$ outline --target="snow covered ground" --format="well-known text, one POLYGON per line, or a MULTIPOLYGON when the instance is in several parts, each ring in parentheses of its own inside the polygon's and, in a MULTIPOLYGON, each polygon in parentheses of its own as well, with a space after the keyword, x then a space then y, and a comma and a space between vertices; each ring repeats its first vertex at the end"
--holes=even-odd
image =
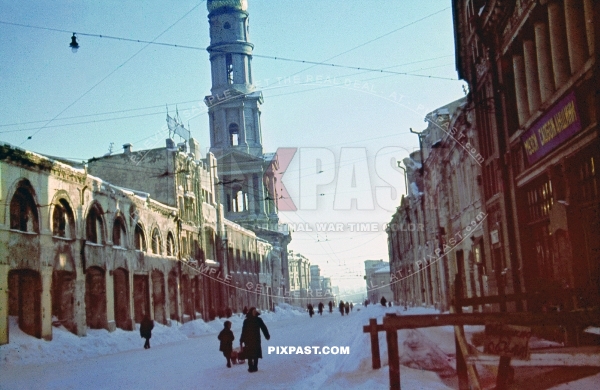
MULTIPOLYGON (((416 308, 403 311, 398 308, 384 308, 378 305, 364 308, 359 305, 349 316, 341 317, 338 311, 309 318, 308 314, 286 305, 277 309, 275 313, 265 313, 261 315, 271 334, 270 341, 263 340, 263 356, 257 373, 248 373, 246 365, 225 366, 225 359, 218 350, 217 334, 223 327, 224 318, 207 323, 199 320, 169 327, 156 324, 151 341, 152 349, 145 350, 138 332, 89 330, 87 337, 80 338, 61 328, 54 328, 53 340, 49 342, 33 338, 21 332, 12 317, 10 327, 10 344, 0 346, 0 389, 163 389, 180 388, 203 389, 240 389, 249 388, 288 389, 386 389, 389 385, 387 362, 387 348, 384 335, 380 334, 382 369, 372 371, 369 336, 362 333, 362 326, 368 324, 368 318, 378 318, 379 324, 386 311, 401 314, 434 314, 432 309, 416 308), (267 354, 268 346, 340 346, 350 346, 350 355, 280 354, 267 354)), ((451 327, 399 331, 399 345, 401 357, 401 380, 403 389, 441 389, 456 388, 453 331, 451 327)), ((570 384, 562 385, 561 389, 599 388, 600 376, 595 376, 570 384)), ((243 319, 237 316, 230 318, 237 345, 243 319)), ((466 332, 480 329, 475 327, 466 332)))

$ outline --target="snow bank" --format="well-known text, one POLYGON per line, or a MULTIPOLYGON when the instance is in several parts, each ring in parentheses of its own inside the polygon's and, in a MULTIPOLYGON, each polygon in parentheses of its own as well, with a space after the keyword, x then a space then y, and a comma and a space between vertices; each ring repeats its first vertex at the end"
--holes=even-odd
MULTIPOLYGON (((138 331, 125 331, 117 328, 113 333, 103 329, 88 329, 86 337, 79 337, 73 334, 63 327, 53 327, 53 341, 41 340, 26 334, 18 328, 18 318, 10 316, 9 321, 9 344, 0 346, 0 370, 6 367, 15 366, 52 363, 62 361, 71 361, 139 349, 143 346, 144 341, 140 336, 138 331)), ((156 346, 185 340, 192 337, 196 337, 208 334, 218 334, 223 328, 223 323, 227 320, 231 321, 235 329, 241 329, 244 317, 240 314, 236 314, 229 318, 221 318, 208 322, 196 320, 183 324, 173 321, 171 327, 154 322, 155 326, 152 332, 151 346, 156 346)), ((270 322, 274 322, 300 316, 304 314, 289 305, 284 305, 273 312, 265 312, 260 315, 270 322)))

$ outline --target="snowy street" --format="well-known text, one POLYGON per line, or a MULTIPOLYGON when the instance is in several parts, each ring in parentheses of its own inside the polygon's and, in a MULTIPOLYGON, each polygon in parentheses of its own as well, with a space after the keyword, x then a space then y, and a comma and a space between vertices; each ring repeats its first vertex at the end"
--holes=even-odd
MULTIPOLYGON (((386 308, 377 305, 366 308, 359 306, 348 316, 341 317, 338 311, 309 318, 308 314, 288 307, 275 313, 261 314, 271 334, 270 342, 263 339, 263 359, 259 360, 258 373, 248 373, 246 364, 226 368, 224 358, 218 350, 219 343, 216 337, 226 319, 218 319, 207 324, 199 320, 170 327, 155 325, 151 342, 152 348, 144 351, 139 332, 89 330, 87 337, 79 338, 60 328, 55 328, 53 341, 49 342, 33 338, 20 332, 15 323, 11 322, 11 343, 0 347, 0 389, 167 389, 178 388, 201 389, 230 389, 259 388, 282 389, 384 389, 388 387, 387 351, 384 335, 380 335, 382 370, 372 370, 369 337, 361 332, 369 318, 378 317, 378 323, 385 312, 397 312, 401 314, 417 314, 434 313, 431 309, 412 309, 405 313, 396 307, 386 308), (268 346, 349 346, 350 355, 267 354, 268 346)), ((451 327, 444 327, 399 332, 402 389, 437 389, 456 388, 456 376, 453 371, 454 361, 451 356, 454 352, 453 333, 451 327)), ((242 323, 241 317, 235 316, 230 319, 235 337, 234 346, 238 346, 242 323)), ((586 380, 592 387, 595 381, 586 380)))

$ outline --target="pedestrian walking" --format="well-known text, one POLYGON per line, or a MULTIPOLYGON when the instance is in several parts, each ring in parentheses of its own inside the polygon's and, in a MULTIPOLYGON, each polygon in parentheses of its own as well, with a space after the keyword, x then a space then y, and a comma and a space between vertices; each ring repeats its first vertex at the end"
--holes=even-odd
POLYGON ((309 315, 312 319, 312 317, 314 314, 314 310, 313 305, 309 303, 307 307, 308 309, 309 315))
POLYGON ((354 310, 353 309, 353 304, 351 301, 350 306, 350 311, 354 310))
POLYGON ((332 313, 333 304, 332 301, 329 301, 328 305, 329 307, 329 312, 332 313))
POLYGON ((345 309, 344 307, 346 315, 349 315, 350 307, 349 302, 346 302, 345 305, 345 309))
POLYGON ((340 301, 339 305, 339 309, 342 316, 344 315, 345 306, 343 301, 340 301))
POLYGON ((149 341, 151 337, 151 333, 154 326, 154 322, 153 321, 149 316, 150 315, 145 315, 140 324, 140 336, 146 340, 144 345, 144 349, 149 349, 150 347, 150 343, 149 341))
POLYGON ((323 312, 324 306, 322 302, 319 302, 318 307, 318 311, 321 316, 322 316, 323 312))
POLYGON ((242 332, 240 339, 240 343, 243 349, 244 358, 248 359, 248 372, 257 372, 258 359, 262 357, 261 339, 260 332, 265 336, 266 340, 270 340, 270 335, 266 326, 260 317, 258 311, 252 306, 248 311, 246 318, 243 323, 242 332))
POLYGON ((224 329, 220 332, 218 336, 218 340, 220 340, 220 347, 219 349, 223 354, 227 361, 226 367, 231 367, 231 356, 233 348, 233 342, 235 338, 233 333, 231 330, 231 321, 224 321, 224 329))
POLYGON ((385 307, 387 302, 387 301, 383 295, 380 301, 381 303, 381 305, 385 307))

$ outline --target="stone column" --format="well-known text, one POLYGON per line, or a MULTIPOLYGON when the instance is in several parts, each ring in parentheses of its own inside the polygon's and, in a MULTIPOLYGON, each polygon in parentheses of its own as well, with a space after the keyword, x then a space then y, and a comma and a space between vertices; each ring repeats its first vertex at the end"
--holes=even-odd
POLYGON ((254 180, 254 176, 255 175, 251 174, 245 177, 245 182, 247 186, 248 192, 248 203, 249 211, 251 215, 255 214, 255 195, 254 180))
POLYGON ((571 72, 574 73, 581 69, 585 62, 588 56, 585 21, 584 14, 583 5, 581 0, 564 0, 565 17, 568 46, 568 50, 571 72))
POLYGON ((524 40, 523 44, 524 60, 526 81, 529 112, 532 113, 539 108, 541 100, 539 79, 536 54, 536 48, 535 43, 531 40, 524 40))
POLYGON ((107 305, 106 310, 107 329, 110 333, 116 330, 115 314, 114 307, 114 279, 112 274, 112 270, 107 270, 105 273, 105 283, 106 305, 107 305))
POLYGON ((40 315, 41 321, 41 337, 45 340, 49 341, 52 340, 52 297, 51 292, 53 267, 49 266, 42 266, 40 271, 42 288, 40 309, 41 311, 40 315))
POLYGON ((8 344, 9 340, 8 308, 9 304, 8 274, 10 269, 9 265, 0 264, 0 345, 8 344))
POLYGON ((526 86, 525 67, 524 60, 522 55, 513 55, 513 67, 515 84, 515 88, 517 108, 518 115, 519 121, 519 125, 522 126, 528 118, 529 116, 528 98, 527 93, 526 86))
POLYGON ((568 54, 568 48, 565 30, 564 10, 560 1, 550 1, 548 4, 549 28, 550 36, 552 63, 554 74, 555 87, 558 89, 567 82, 571 75, 568 54))
POLYGON ((548 27, 546 23, 538 22, 534 26, 538 73, 540 85, 541 102, 547 101, 552 95, 555 89, 552 68, 550 65, 552 61, 550 49, 550 43, 548 33, 548 27))
POLYGON ((591 57, 594 53, 594 35, 593 14, 593 10, 594 6, 593 1, 595 0, 584 0, 584 16, 586 28, 586 33, 588 48, 588 52, 591 57))
POLYGON ((77 273, 77 279, 75 280, 74 305, 74 316, 76 324, 76 334, 79 336, 86 336, 87 334, 86 312, 85 299, 85 275, 79 271, 77 273))

